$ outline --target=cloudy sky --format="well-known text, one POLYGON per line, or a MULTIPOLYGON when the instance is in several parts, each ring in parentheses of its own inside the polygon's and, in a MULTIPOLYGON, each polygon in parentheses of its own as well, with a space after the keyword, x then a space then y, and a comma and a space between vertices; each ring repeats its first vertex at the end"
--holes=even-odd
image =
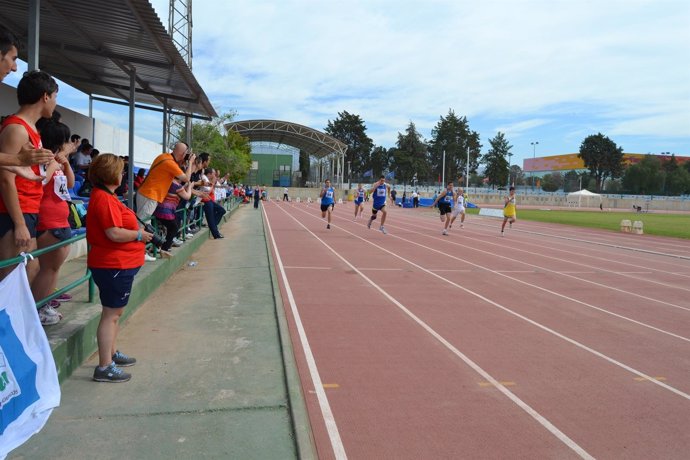
MULTIPOLYGON (((194 73, 218 111, 236 111, 238 120, 262 118, 288 120, 321 130, 343 110, 361 115, 375 144, 391 148, 411 120, 426 139, 434 126, 450 110, 468 119, 471 129, 479 132, 485 153, 491 137, 501 130, 513 146, 513 163, 534 155, 531 143, 537 141, 536 156, 576 152, 585 136, 602 132, 630 153, 669 152, 690 156, 690 3, 686 0, 549 0, 486 0, 469 2, 465 0, 387 1, 235 0, 231 2, 194 1, 193 23, 194 73)), ((139 134, 160 141, 160 116, 138 111, 139 134)), ((167 27, 168 0, 152 0, 152 4, 167 27)), ((114 124, 119 117, 112 105, 96 108, 109 111, 114 124)), ((86 103, 74 101, 74 105, 86 107, 86 103)))

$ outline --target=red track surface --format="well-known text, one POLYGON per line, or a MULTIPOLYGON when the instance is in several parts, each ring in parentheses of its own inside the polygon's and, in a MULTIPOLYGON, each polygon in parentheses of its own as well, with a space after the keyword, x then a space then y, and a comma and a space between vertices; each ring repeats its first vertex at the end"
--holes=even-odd
POLYGON ((326 229, 316 204, 269 202, 264 206, 276 264, 319 457, 360 459, 385 458, 689 458, 690 446, 690 243, 681 240, 615 233, 519 221, 503 238, 499 237, 500 220, 468 216, 464 229, 454 228, 444 237, 437 216, 426 210, 389 208, 386 236, 378 231, 378 219, 369 231, 365 219, 353 223, 353 204, 336 205, 331 231, 326 229))

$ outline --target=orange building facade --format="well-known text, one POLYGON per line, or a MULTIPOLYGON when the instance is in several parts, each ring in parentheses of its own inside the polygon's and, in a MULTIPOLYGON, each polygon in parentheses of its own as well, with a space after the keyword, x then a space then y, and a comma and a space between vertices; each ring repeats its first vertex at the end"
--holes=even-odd
MULTIPOLYGON (((527 159, 523 159, 523 171, 535 174, 543 175, 544 174, 558 171, 564 173, 573 170, 577 170, 585 171, 586 169, 583 160, 579 158, 577 153, 566 154, 527 159)), ((626 166, 638 163, 644 158, 646 154, 626 153, 623 159, 626 166)), ((675 156, 676 161, 680 164, 690 161, 690 157, 675 156)), ((663 163, 670 160, 671 155, 656 155, 663 163)))

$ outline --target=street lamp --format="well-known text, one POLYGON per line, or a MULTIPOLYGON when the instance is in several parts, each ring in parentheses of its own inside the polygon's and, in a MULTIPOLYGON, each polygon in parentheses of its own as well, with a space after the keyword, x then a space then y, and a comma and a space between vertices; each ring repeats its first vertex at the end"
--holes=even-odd
POLYGON ((512 185, 511 182, 511 163, 512 153, 510 152, 508 152, 509 160, 509 171, 508 184, 508 188, 512 185))
MULTIPOLYGON (((540 144, 539 143, 538 141, 535 141, 530 143, 533 147, 533 160, 535 159, 536 155, 536 145, 540 144)), ((532 188, 534 189, 535 182, 534 179, 534 169, 531 173, 532 179, 532 188)), ((534 161, 532 167, 534 168, 534 161)))

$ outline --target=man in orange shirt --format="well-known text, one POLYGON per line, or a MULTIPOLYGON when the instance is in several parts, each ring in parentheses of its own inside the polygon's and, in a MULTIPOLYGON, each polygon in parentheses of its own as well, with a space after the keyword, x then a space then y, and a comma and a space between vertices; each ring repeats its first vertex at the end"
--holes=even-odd
POLYGON ((149 170, 147 177, 139 188, 136 195, 137 215, 140 219, 144 221, 153 214, 159 203, 162 203, 174 178, 176 178, 182 183, 188 182, 191 175, 192 166, 195 158, 194 153, 190 156, 186 172, 182 171, 178 164, 182 162, 188 150, 187 144, 183 142, 177 142, 174 147, 172 153, 164 153, 158 156, 153 162, 149 170))

